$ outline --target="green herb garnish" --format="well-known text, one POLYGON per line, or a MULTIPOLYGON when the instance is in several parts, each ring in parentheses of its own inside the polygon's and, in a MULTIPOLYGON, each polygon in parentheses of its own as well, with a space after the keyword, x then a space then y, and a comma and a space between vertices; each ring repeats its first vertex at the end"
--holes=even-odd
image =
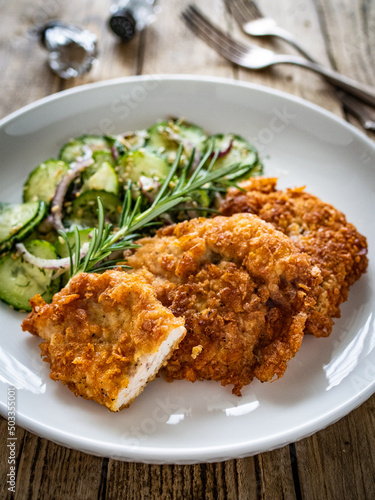
MULTIPOLYGON (((132 184, 129 180, 127 187, 118 228, 112 231, 113 225, 105 221, 103 203, 98 196, 98 227, 94 229, 88 251, 83 258, 79 258, 80 241, 79 232, 75 230, 75 249, 74 253, 64 232, 59 232, 68 245, 70 260, 70 273, 71 277, 81 272, 101 272, 118 266, 124 261, 124 257, 112 258, 117 252, 139 247, 134 241, 139 235, 139 231, 155 223, 157 218, 181 204, 192 199, 193 193, 200 189, 206 189, 215 190, 215 183, 233 183, 233 178, 238 177, 234 174, 238 168, 238 162, 215 170, 212 169, 219 154, 218 149, 213 152, 214 144, 211 145, 195 170, 191 174, 195 153, 193 149, 188 162, 180 174, 178 181, 171 182, 179 168, 183 146, 180 145, 175 161, 151 206, 145 210, 141 211, 143 197, 141 193, 133 206, 132 199, 132 184), (203 168, 212 156, 207 169, 203 168), (111 256, 111 260, 105 260, 111 256)), ((202 207, 206 211, 208 207, 202 207)), ((122 263, 122 267, 128 267, 122 263)))

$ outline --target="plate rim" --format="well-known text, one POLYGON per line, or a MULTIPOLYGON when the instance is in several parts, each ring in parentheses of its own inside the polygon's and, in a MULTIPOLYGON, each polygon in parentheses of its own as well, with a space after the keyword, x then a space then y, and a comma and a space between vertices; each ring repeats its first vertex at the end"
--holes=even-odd
MULTIPOLYGON (((23 414, 17 413, 17 425, 37 435, 64 446, 95 455, 109 457, 125 461, 135 461, 147 463, 196 463, 220 461, 253 455, 282 447, 289 443, 301 440, 333 424, 362 404, 375 392, 375 379, 363 389, 355 394, 348 400, 340 404, 338 408, 332 409, 314 420, 313 424, 303 424, 296 428, 290 429, 282 434, 283 440, 277 439, 278 433, 264 440, 238 443, 233 445, 220 445, 203 448, 179 448, 141 447, 119 444, 114 448, 113 444, 100 442, 91 438, 73 436, 66 431, 49 427, 23 414), (116 455, 109 453, 111 446, 116 455)), ((51 94, 26 105, 0 119, 0 128, 4 127, 19 117, 44 105, 64 98, 68 96, 100 88, 146 81, 177 82, 194 81, 198 83, 214 83, 232 87, 235 86, 279 97, 283 100, 294 102, 317 113, 326 117, 345 129, 362 141, 375 152, 375 144, 365 133, 332 112, 318 105, 298 96, 270 87, 245 81, 222 77, 200 75, 168 74, 140 75, 128 76, 84 84, 51 94)), ((0 414, 6 418, 7 406, 0 400, 0 414)))
POLYGON ((113 86, 132 82, 152 80, 171 81, 192 81, 223 84, 230 86, 237 86, 280 97, 287 100, 298 103, 313 110, 318 113, 324 115, 334 121, 345 127, 373 148, 375 148, 375 143, 362 131, 352 124, 348 122, 341 117, 319 105, 311 102, 299 96, 268 86, 246 81, 233 79, 226 77, 221 77, 204 75, 178 74, 149 74, 145 75, 137 75, 120 77, 83 84, 67 89, 56 92, 25 105, 0 119, 0 128, 15 119, 20 115, 28 112, 40 106, 68 96, 102 87, 113 86))
MULTIPOLYGON (((158 464, 188 464, 217 462, 248 457, 278 449, 291 443, 298 442, 334 424, 364 403, 375 391, 375 386, 368 396, 365 390, 359 399, 357 395, 352 398, 354 405, 347 410, 346 402, 342 404, 339 412, 333 410, 314 421, 315 426, 304 424, 297 428, 294 428, 283 434, 284 440, 277 440, 277 435, 258 441, 260 443, 250 449, 248 442, 232 445, 225 447, 221 445, 205 447, 202 452, 202 448, 165 448, 128 446, 105 443, 81 436, 78 440, 65 431, 52 429, 17 412, 16 425, 40 437, 65 447, 105 458, 109 458, 121 461, 158 464), (289 435, 296 432, 298 434, 291 439, 289 435), (335 416, 334 420, 329 419, 333 412, 335 416), (35 422, 35 426, 27 425, 35 422), (112 446, 112 453, 108 450, 112 446), (197 455, 201 455, 198 460, 197 455)), ((6 419, 6 407, 1 400, 0 405, 0 414, 6 419)))

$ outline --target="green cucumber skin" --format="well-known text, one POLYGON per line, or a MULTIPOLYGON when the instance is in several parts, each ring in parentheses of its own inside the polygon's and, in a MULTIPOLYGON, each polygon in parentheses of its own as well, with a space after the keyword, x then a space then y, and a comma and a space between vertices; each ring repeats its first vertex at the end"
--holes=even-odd
POLYGON ((119 193, 119 182, 118 177, 113 166, 110 162, 104 160, 99 163, 95 163, 84 171, 82 175, 82 179, 83 183, 81 189, 81 193, 90 190, 102 190, 118 195, 119 193))
POLYGON ((41 200, 48 204, 51 202, 56 190, 57 186, 64 176, 70 169, 68 164, 60 160, 50 159, 40 164, 31 172, 24 185, 23 192, 23 198, 24 202, 41 200))
MULTIPOLYGON (((252 145, 241 136, 234 134, 216 134, 209 137, 206 141, 214 141, 216 147, 223 145, 224 149, 232 140, 232 146, 230 151, 225 155, 217 159, 213 168, 215 170, 230 164, 237 163, 239 168, 248 167, 245 174, 241 176, 231 175, 230 178, 237 181, 243 180, 255 175, 261 175, 263 172, 263 166, 259 160, 258 153, 252 145)), ((208 160, 208 166, 210 160, 208 160)))
POLYGON ((116 151, 119 157, 125 154, 130 151, 138 150, 144 147, 146 142, 147 130, 139 130, 132 133, 127 134, 118 136, 114 138, 113 145, 114 150, 116 151))
POLYGON ((111 138, 104 136, 84 135, 69 141, 61 148, 58 156, 60 160, 64 161, 69 164, 70 163, 75 162, 80 158, 85 155, 85 147, 88 147, 92 152, 99 151, 109 151, 113 141, 111 138))
POLYGON ((94 152, 93 153, 92 157, 94 161, 94 166, 99 167, 103 162, 110 163, 114 167, 115 161, 112 154, 109 150, 99 150, 94 152))
MULTIPOLYGON (((59 235, 56 242, 55 247, 58 254, 61 258, 69 257, 69 252, 68 247, 64 239, 59 235)), ((88 228, 86 229, 79 230, 80 240, 81 245, 87 242, 91 241, 90 233, 91 234, 94 228, 88 228)), ((69 231, 65 233, 71 246, 73 253, 75 250, 75 231, 69 231)))
POLYGON ((45 217, 47 213, 47 205, 43 201, 39 201, 39 209, 37 214, 35 218, 18 233, 12 239, 12 243, 23 241, 26 237, 30 235, 33 230, 42 222, 45 217))
POLYGON ((114 225, 119 221, 122 205, 121 200, 115 195, 106 191, 94 190, 86 191, 73 200, 67 211, 63 222, 66 227, 69 228, 76 226, 80 229, 83 229, 95 227, 97 223, 97 206, 98 208, 97 198, 100 197, 102 201, 106 218, 114 225))
POLYGON ((202 154, 206 148, 204 144, 207 138, 206 132, 200 126, 178 119, 174 119, 161 122, 155 124, 147 130, 148 138, 145 145, 151 150, 158 151, 168 157, 172 153, 176 152, 181 142, 189 143, 193 147, 194 147, 202 154), (167 131, 172 130, 172 135, 167 131), (181 139, 177 139, 179 135, 181 139))
MULTIPOLYGON (((32 202, 30 203, 36 203, 37 210, 34 216, 28 221, 19 229, 8 237, 5 241, 0 242, 0 252, 11 249, 15 243, 22 241, 32 232, 34 228, 38 226, 43 220, 45 216, 47 211, 47 207, 45 203, 41 201, 37 202, 32 202)), ((1 213, 0 216, 1 219, 1 213)))
POLYGON ((120 183, 125 187, 130 179, 133 183, 137 183, 141 176, 162 180, 168 175, 170 167, 169 165, 163 157, 155 152, 144 149, 133 151, 126 154, 120 159, 119 164, 114 168, 117 172, 120 183))
MULTIPOLYGON (((37 294, 40 294, 46 302, 50 301, 55 293, 60 289, 60 278, 54 281, 51 280, 54 270, 43 270, 25 261, 21 255, 8 253, 0 259, 0 300, 1 300, 17 310, 31 311, 30 299, 37 294)), ((39 240, 33 240, 25 244, 29 252, 38 257, 50 259, 56 259, 57 255, 53 245, 45 241, 39 240)))
POLYGON ((10 239, 35 218, 39 210, 39 202, 28 202, 30 203, 17 204, 13 205, 9 203, 0 203, 0 244, 10 239))

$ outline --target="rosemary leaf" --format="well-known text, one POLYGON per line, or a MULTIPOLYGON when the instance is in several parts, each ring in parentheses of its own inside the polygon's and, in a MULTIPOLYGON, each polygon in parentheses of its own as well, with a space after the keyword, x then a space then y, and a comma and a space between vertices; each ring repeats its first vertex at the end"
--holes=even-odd
POLYGON ((71 277, 74 273, 73 256, 72 248, 69 241, 67 236, 66 233, 61 230, 58 231, 59 234, 64 240, 67 245, 68 250, 69 254, 70 264, 70 273, 71 277))
MULTIPOLYGON (((141 212, 141 206, 144 198, 141 193, 132 207, 132 182, 128 182, 118 228, 114 229, 111 224, 106 222, 102 200, 98 196, 98 227, 94 230, 87 254, 79 262, 77 258, 73 267, 72 248, 68 245, 71 261, 71 275, 81 272, 98 272, 118 266, 129 267, 120 263, 124 258, 106 260, 115 252, 140 247, 133 242, 139 235, 139 231, 158 223, 157 218, 185 202, 192 200, 194 193, 200 189, 222 190, 221 184, 233 184, 233 180, 238 177, 238 164, 227 165, 214 170, 214 165, 219 154, 218 150, 213 151, 213 143, 208 150, 191 175, 190 175, 195 155, 195 150, 193 150, 188 162, 183 168, 179 179, 175 185, 171 187, 171 182, 180 166, 183 146, 179 147, 175 160, 155 199, 150 207, 141 212), (208 169, 204 168, 211 155, 212 157, 208 169)), ((194 209, 199 210, 211 211, 209 208, 197 205, 194 209)), ((79 242, 76 235, 76 248, 79 242)), ((239 169, 241 174, 243 169, 239 169)))

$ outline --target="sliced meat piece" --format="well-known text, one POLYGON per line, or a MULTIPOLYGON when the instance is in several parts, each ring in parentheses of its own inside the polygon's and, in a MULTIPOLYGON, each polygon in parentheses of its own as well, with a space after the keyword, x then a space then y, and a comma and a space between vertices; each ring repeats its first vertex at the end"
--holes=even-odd
POLYGON ((113 411, 117 411, 128 406, 143 389, 148 381, 153 379, 185 335, 184 319, 176 317, 158 301, 150 285, 139 275, 131 275, 121 271, 108 271, 103 274, 81 274, 74 276, 67 286, 55 295, 51 304, 45 303, 41 296, 35 296, 31 302, 33 310, 22 325, 22 329, 39 336, 45 340, 41 345, 42 356, 51 364, 51 378, 63 382, 77 395, 94 400, 113 411))

